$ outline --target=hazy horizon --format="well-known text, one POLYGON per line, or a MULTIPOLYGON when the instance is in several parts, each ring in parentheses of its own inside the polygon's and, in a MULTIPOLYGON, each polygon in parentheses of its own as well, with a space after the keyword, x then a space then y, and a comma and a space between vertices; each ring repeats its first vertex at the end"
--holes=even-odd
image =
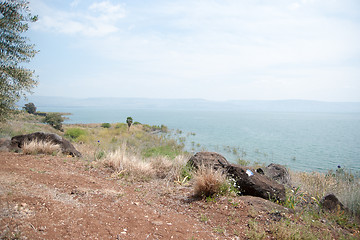
POLYGON ((26 99, 28 100, 23 99, 17 103, 20 108, 27 102, 32 102, 38 107, 47 111, 64 111, 59 109, 78 107, 83 108, 103 108, 126 109, 147 109, 180 110, 198 110, 220 111, 224 110, 231 111, 268 111, 301 112, 349 112, 360 113, 360 102, 331 102, 304 100, 271 100, 267 101, 263 100, 245 100, 211 101, 199 98, 195 99, 186 99, 134 98, 115 98, 111 97, 97 98, 79 98, 33 96, 26 99))

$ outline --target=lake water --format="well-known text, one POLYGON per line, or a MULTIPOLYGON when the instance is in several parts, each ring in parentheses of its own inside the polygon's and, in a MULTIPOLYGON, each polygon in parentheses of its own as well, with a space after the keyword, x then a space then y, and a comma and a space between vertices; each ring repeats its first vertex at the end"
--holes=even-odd
POLYGON ((181 129, 183 133, 177 136, 185 138, 186 147, 188 151, 199 151, 204 149, 221 153, 229 160, 234 162, 238 157, 251 162, 263 162, 267 164, 273 162, 285 165, 294 170, 309 171, 326 171, 332 169, 336 169, 338 165, 354 171, 360 171, 360 113, 311 113, 267 112, 203 111, 133 109, 99 108, 81 107, 77 108, 38 107, 38 111, 47 111, 68 112, 73 113, 65 123, 105 123, 124 122, 129 115, 136 121, 152 125, 165 125, 172 129, 181 129))

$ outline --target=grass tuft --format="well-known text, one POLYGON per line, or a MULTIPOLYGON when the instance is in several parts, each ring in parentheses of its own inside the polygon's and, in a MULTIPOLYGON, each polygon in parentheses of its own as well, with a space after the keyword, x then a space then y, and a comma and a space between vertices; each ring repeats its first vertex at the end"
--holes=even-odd
POLYGON ((41 141, 31 141, 25 143, 22 149, 24 154, 42 154, 55 155, 61 152, 61 147, 58 145, 53 144, 49 142, 41 141))
POLYGON ((176 159, 170 159, 166 157, 161 157, 145 158, 145 159, 138 155, 134 154, 127 150, 126 144, 123 144, 122 147, 113 152, 107 154, 103 161, 105 165, 110 167, 120 176, 130 176, 133 178, 149 179, 154 178, 168 179, 170 181, 177 179, 181 174, 181 170, 186 163, 188 157, 181 155, 174 158, 176 159))
POLYGON ((226 176, 223 172, 214 170, 214 169, 210 167, 200 166, 198 170, 196 172, 194 178, 194 195, 198 197, 206 198, 207 197, 211 197, 217 194, 223 194, 227 191, 228 187, 228 183, 226 177, 226 176))

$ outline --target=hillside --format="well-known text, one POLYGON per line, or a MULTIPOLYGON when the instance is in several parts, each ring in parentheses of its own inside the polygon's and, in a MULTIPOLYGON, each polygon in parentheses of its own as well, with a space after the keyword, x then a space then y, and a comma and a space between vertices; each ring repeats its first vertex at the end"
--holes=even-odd
MULTIPOLYGON (((299 190, 289 189, 286 203, 281 205, 268 200, 250 196, 240 196, 230 189, 206 198, 194 197, 195 177, 188 181, 188 175, 196 176, 196 172, 189 173, 184 164, 189 157, 174 140, 165 138, 152 131, 168 131, 165 127, 148 126, 144 125, 127 129, 125 124, 118 124, 104 129, 100 124, 82 125, 66 125, 64 133, 83 154, 83 158, 74 158, 64 155, 27 154, 11 152, 0 152, 0 239, 342 239, 359 239, 360 228, 356 220, 343 211, 332 213, 319 211, 318 207, 311 199, 305 188, 299 190), (119 146, 124 151, 115 153, 119 146)), ((25 115, 18 116, 9 123, 1 125, 2 137, 39 130, 50 131, 49 126, 40 123, 38 117, 25 115)), ((323 175, 307 174, 305 179, 323 179, 324 185, 329 185, 323 175)), ((64 134, 55 130, 50 130, 60 135, 64 134)), ((311 186, 314 190, 317 186, 313 182, 311 186)))

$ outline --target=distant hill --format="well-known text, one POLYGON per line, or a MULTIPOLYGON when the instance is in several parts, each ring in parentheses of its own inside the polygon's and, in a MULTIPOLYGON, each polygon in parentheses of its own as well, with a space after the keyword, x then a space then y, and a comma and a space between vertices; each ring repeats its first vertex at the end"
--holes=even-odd
POLYGON ((273 101, 251 100, 212 101, 201 99, 157 99, 135 98, 75 98, 57 97, 35 96, 30 96, 27 101, 22 100, 18 102, 18 106, 22 107, 25 103, 32 102, 38 107, 96 107, 130 109, 161 109, 209 111, 217 111, 221 110, 228 111, 266 111, 289 112, 360 112, 360 102, 327 102, 304 100, 277 100, 273 101))

